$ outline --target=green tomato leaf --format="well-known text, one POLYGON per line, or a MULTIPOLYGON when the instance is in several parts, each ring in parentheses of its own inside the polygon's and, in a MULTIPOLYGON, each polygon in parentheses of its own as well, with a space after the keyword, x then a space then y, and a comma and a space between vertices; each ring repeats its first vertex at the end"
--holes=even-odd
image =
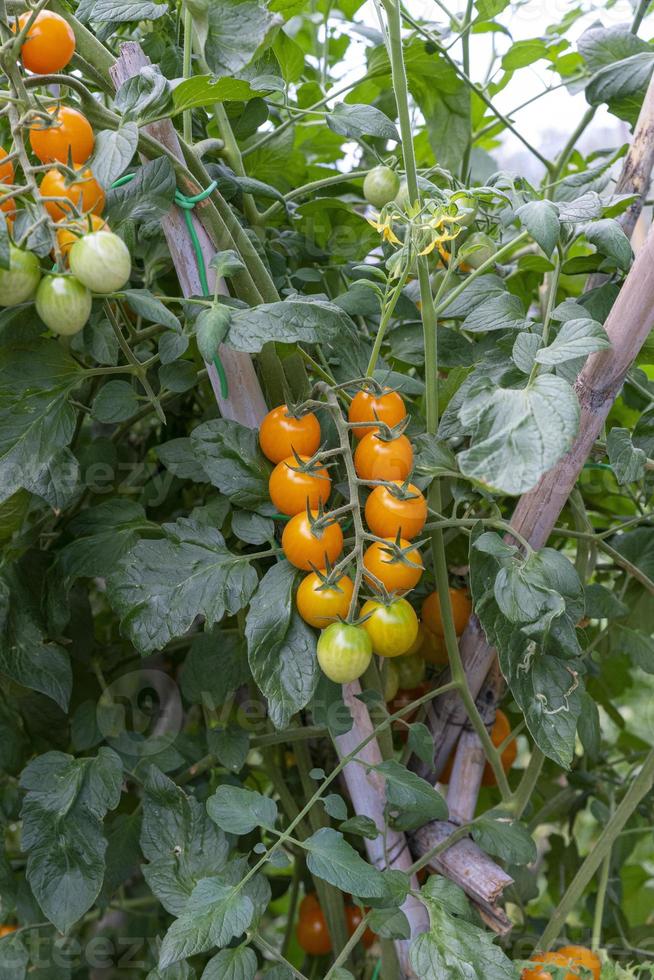
POLYGON ((472 828, 472 836, 482 850, 497 857, 501 860, 511 864, 522 865, 530 864, 535 860, 537 855, 536 846, 531 835, 525 826, 498 812, 489 811, 474 821, 472 828))
POLYGON ((410 954, 411 964, 421 980, 469 980, 474 976, 484 977, 484 980, 518 980, 519 970, 493 941, 494 937, 478 925, 463 892, 455 884, 444 878, 432 875, 421 890, 421 898, 428 910, 430 919, 430 930, 418 936, 412 944, 410 954))
POLYGON ((245 643, 239 635, 232 633, 222 634, 218 628, 210 632, 201 634, 195 638, 183 664, 181 676, 182 693, 187 700, 195 704, 205 704, 213 710, 222 705, 235 690, 250 679, 245 643))
POLYGON ((114 97, 115 106, 121 114, 124 122, 135 122, 141 124, 151 119, 158 118, 166 114, 170 107, 172 98, 170 84, 157 65, 144 65, 138 73, 125 80, 118 88, 114 97))
POLYGON ((541 248, 546 255, 550 256, 556 246, 560 233, 560 223, 556 205, 548 200, 529 201, 516 210, 516 215, 525 229, 541 248))
POLYGON ((320 673, 315 652, 316 636, 294 610, 292 595, 297 571, 287 562, 282 560, 270 568, 261 581, 258 590, 253 597, 246 619, 245 634, 248 646, 248 658, 253 677, 267 700, 271 719, 276 728, 284 728, 295 713, 305 707, 313 696, 320 673))
POLYGON ((127 302, 137 315, 149 322, 160 324, 170 330, 181 332, 181 324, 178 318, 158 299, 147 289, 129 289, 124 291, 124 295, 127 302))
POLYGON ((228 308, 220 304, 216 304, 209 308, 203 309, 196 319, 194 326, 198 348, 204 360, 211 364, 217 355, 220 345, 226 337, 229 327, 232 314, 228 308))
POLYGON ((577 433, 579 418, 579 403, 571 386, 561 378, 543 374, 523 388, 502 388, 486 377, 480 377, 466 391, 467 396, 459 410, 459 418, 464 431, 471 436, 470 448, 458 454, 459 469, 465 475, 506 494, 519 495, 532 489, 540 479, 569 449, 577 433))
POLYGON ((255 791, 229 785, 221 785, 207 801, 207 811, 212 820, 225 831, 241 836, 249 833, 258 827, 274 829, 278 814, 275 801, 255 791))
POLYGON ((340 135, 352 139, 359 139, 365 136, 372 136, 378 138, 400 142, 400 137, 395 125, 382 111, 371 105, 355 104, 347 104, 342 102, 337 104, 327 117, 327 124, 331 130, 340 135))
POLYGON ((107 194, 106 212, 109 223, 113 230, 128 222, 141 221, 159 221, 161 217, 168 213, 173 202, 176 188, 176 179, 174 170, 168 157, 162 156, 143 164, 136 170, 134 179, 119 187, 110 189, 107 194))
POLYGON ((217 277, 221 278, 230 277, 242 271, 245 267, 244 263, 238 254, 234 250, 218 251, 210 261, 210 267, 214 269, 217 277))
POLYGON ((188 631, 198 615, 204 616, 207 627, 219 622, 225 614, 233 615, 247 604, 257 585, 257 574, 247 560, 228 551, 222 536, 216 529, 186 519, 181 519, 174 524, 165 524, 161 527, 165 537, 159 540, 141 540, 122 560, 108 582, 108 596, 113 607, 121 618, 123 630, 142 654, 164 647, 171 639, 188 631))
POLYGON ((609 432, 607 439, 607 453, 618 483, 622 485, 640 481, 645 474, 646 454, 642 449, 634 447, 629 430, 615 426, 609 432))
POLYGON ((524 307, 521 299, 507 292, 503 292, 499 295, 491 297, 487 302, 471 311, 465 319, 462 325, 462 329, 474 333, 484 333, 489 331, 508 330, 524 330, 527 325, 524 307))
POLYGON ((201 879, 223 870, 227 861, 229 846, 224 835, 209 818, 202 804, 185 792, 155 767, 151 765, 145 783, 143 801, 143 821, 141 831, 141 849, 148 862, 142 869, 146 882, 168 912, 174 915, 182 914, 196 885, 201 879))
POLYGON ((105 383, 100 389, 93 402, 91 410, 92 417, 101 422, 108 424, 123 421, 129 418, 138 411, 139 403, 133 385, 128 382, 117 380, 113 380, 105 383))
POLYGON ((232 533, 241 540, 252 545, 261 545, 274 539, 275 525, 271 519, 252 512, 234 511, 232 517, 232 533))
POLYGON ((553 342, 547 347, 539 349, 535 355, 536 362, 550 366, 555 365, 584 356, 600 350, 610 349, 611 345, 603 326, 595 320, 586 317, 584 318, 567 320, 562 326, 553 342))
POLYGON ((198 461, 211 483, 215 486, 237 506, 252 510, 272 511, 268 490, 270 465, 260 451, 256 432, 234 421, 223 419, 217 419, 202 424, 193 430, 190 441, 198 461))
POLYGON ((263 88, 254 89, 250 82, 239 78, 229 77, 215 78, 211 75, 197 75, 190 78, 173 81, 172 95, 175 114, 194 108, 209 107, 222 102, 246 102, 251 99, 264 94, 267 89, 263 88))
POLYGON ((207 34, 204 49, 205 58, 214 76, 236 76, 249 64, 254 56, 271 38, 274 31, 282 22, 280 15, 270 11, 264 6, 250 0, 238 3, 233 0, 217 0, 210 4, 208 11, 207 34))
POLYGON ((28 854, 26 877, 43 912, 60 932, 66 932, 93 904, 101 888, 105 869, 104 856, 107 844, 103 835, 102 822, 108 810, 115 809, 120 800, 122 777, 122 764, 118 755, 109 748, 100 748, 96 757, 77 759, 54 750, 38 757, 26 767, 21 776, 21 785, 27 791, 22 810, 22 847, 28 854))
POLYGON ((243 945, 223 950, 209 960, 202 974, 201 980, 254 980, 257 973, 258 966, 256 954, 250 947, 243 945))
POLYGON ((401 830, 415 830, 432 820, 442 820, 448 818, 448 808, 443 798, 429 783, 394 760, 388 760, 379 764, 376 768, 384 777, 385 781, 387 808, 392 825, 401 830))
POLYGON ((307 867, 311 873, 342 890, 366 899, 382 899, 388 895, 388 887, 383 873, 365 861, 347 842, 340 833, 330 828, 322 828, 305 840, 303 846, 307 853, 307 867))
MULTIPOLYGON (((82 511, 71 523, 69 528, 73 536, 72 540, 58 552, 57 563, 64 576, 71 578, 81 578, 106 577, 114 570, 117 563, 139 540, 139 533, 149 526, 143 508, 135 502, 116 497, 82 511)), ((152 530, 158 529, 158 525, 152 524, 152 530)))
POLYGON ((604 218, 588 224, 585 229, 585 235, 588 241, 597 248, 597 250, 615 262, 619 269, 628 269, 631 263, 633 253, 630 241, 618 221, 612 218, 604 218))
POLYGON ((154 2, 150 0, 114 0, 95 0, 91 10, 88 15, 88 19, 92 21, 110 21, 114 23, 120 23, 144 20, 154 20, 165 16, 168 11, 167 4, 154 2))
POLYGON ((259 352, 265 343, 272 340, 289 344, 297 343, 310 344, 334 341, 342 333, 345 337, 349 331, 349 321, 345 313, 334 304, 323 301, 310 302, 298 299, 290 299, 283 302, 262 305, 233 312, 227 342, 231 346, 238 350, 254 353, 259 352))
POLYGON ((134 122, 126 122, 117 130, 102 130, 95 134, 95 142, 93 155, 89 161, 89 166, 95 178, 104 189, 108 189, 116 179, 123 175, 130 164, 136 151, 138 142, 138 125, 134 122))

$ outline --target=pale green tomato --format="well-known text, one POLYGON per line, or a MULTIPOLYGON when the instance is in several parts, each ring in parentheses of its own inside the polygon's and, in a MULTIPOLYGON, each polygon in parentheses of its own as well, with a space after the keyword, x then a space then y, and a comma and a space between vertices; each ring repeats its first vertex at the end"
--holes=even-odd
POLYGON ((131 259, 129 251, 124 242, 114 233, 103 230, 86 235, 75 242, 70 251, 69 260, 71 271, 83 285, 96 294, 108 294, 122 289, 129 280, 131 269, 131 259))
POLYGON ((478 232, 469 236, 466 240, 461 250, 461 260, 474 269, 478 268, 484 263, 490 259, 497 250, 496 243, 488 235, 478 232))
POLYGON ((398 191, 395 197, 395 203, 402 211, 406 212, 411 204, 406 179, 403 179, 400 184, 398 191))
POLYGON ((396 666, 396 661, 388 660, 385 664, 384 691, 384 698, 386 702, 392 701, 397 694, 400 686, 400 682, 398 672, 396 666))
POLYGON ((460 214, 458 225, 463 228, 468 228, 472 226, 476 219, 478 207, 476 199, 472 196, 467 194, 456 194, 451 197, 451 202, 456 205, 459 216, 460 214))
POLYGON ((371 170, 364 179, 363 188, 364 197, 373 207, 381 208, 395 198, 400 186, 399 176, 389 166, 378 166, 371 170))
POLYGON ((72 275, 52 275, 43 278, 36 293, 36 310, 44 324, 56 334, 67 336, 76 334, 83 329, 89 318, 92 306, 92 296, 89 290, 72 275))
POLYGON ((347 684, 359 678, 365 671, 370 663, 372 655, 372 643, 366 631, 359 626, 338 622, 332 624, 322 631, 317 644, 317 656, 320 667, 328 678, 338 684, 347 684))
POLYGON ((32 298, 41 277, 41 273, 38 258, 34 253, 17 248, 14 244, 10 244, 9 255, 9 269, 0 269, 0 306, 10 307, 18 305, 32 298))
POLYGON ((361 610, 362 627, 370 636, 373 652, 381 657, 400 657, 412 647, 418 634, 418 621, 415 611, 406 599, 399 598, 387 603, 372 599, 367 600, 361 610))

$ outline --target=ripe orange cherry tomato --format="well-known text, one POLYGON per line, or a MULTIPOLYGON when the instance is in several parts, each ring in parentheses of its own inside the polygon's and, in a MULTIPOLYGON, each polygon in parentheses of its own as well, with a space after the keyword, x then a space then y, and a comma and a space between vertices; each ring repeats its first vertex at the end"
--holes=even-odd
POLYGON ((0 183, 12 185, 14 181, 14 174, 15 174, 13 162, 5 160, 8 155, 4 148, 0 148, 0 161, 5 161, 0 163, 0 183))
MULTIPOLYGON (((326 504, 331 488, 331 480, 326 469, 321 467, 308 471, 300 468, 295 458, 291 456, 278 463, 270 476, 269 485, 269 493, 272 501, 279 512, 291 516, 306 511, 307 505, 313 510, 317 510, 321 502, 326 504)), ((299 456, 301 463, 308 463, 309 457, 299 456)))
POLYGON ((545 964, 545 968, 527 968, 521 972, 521 980, 551 980, 551 975, 546 966, 566 967, 572 971, 566 974, 565 980, 578 980, 583 976, 592 975, 593 980, 599 980, 601 972, 601 961, 595 953, 585 947, 572 945, 563 947, 555 952, 533 954, 530 958, 532 962, 545 964), (582 974, 582 968, 587 970, 590 974, 582 974))
POLYGON ((406 487, 406 496, 403 491, 404 484, 397 480, 392 483, 399 488, 397 492, 385 486, 376 486, 367 499, 365 507, 365 516, 370 532, 381 537, 396 537, 398 530, 403 538, 410 540, 422 532, 427 516, 427 501, 418 488, 411 484, 406 487))
POLYGON ((53 117, 53 124, 46 126, 44 120, 39 120, 30 127, 30 143, 34 153, 42 163, 57 161, 66 164, 71 156, 74 164, 80 165, 86 162, 92 153, 94 145, 94 135, 90 124, 82 113, 69 106, 54 106, 47 110, 53 117))
POLYGON ((344 619, 348 613, 354 588, 352 580, 349 576, 342 576, 337 583, 328 587, 323 587, 323 582, 317 574, 312 572, 303 579, 298 588, 296 596, 296 604, 299 615, 310 625, 319 629, 323 629, 338 619, 344 619))
MULTIPOLYGON (((313 526, 305 511, 297 514, 287 523, 282 536, 282 547, 287 560, 296 567, 308 571, 312 569, 324 569, 335 562, 343 549, 343 536, 339 523, 332 523, 326 526, 313 526)), ((312 518, 318 520, 318 511, 312 511, 312 518)))
MULTIPOLYGON (((374 542, 369 546, 364 554, 363 561, 364 567, 383 583, 387 591, 391 593, 403 593, 415 587, 422 576, 423 570, 420 552, 414 548, 404 552, 404 561, 396 558, 393 551, 394 539, 386 539, 388 543, 374 542)), ((400 539, 400 546, 403 550, 409 547, 409 542, 404 539, 400 539)), ((370 580, 373 587, 375 583, 370 580)))
MULTIPOLYGON (((74 32, 64 18, 49 10, 42 10, 36 17, 21 47, 21 57, 24 67, 35 74, 48 74, 58 72, 69 63, 75 51, 76 42, 74 32)), ((18 23, 21 30, 31 18, 31 11, 20 15, 18 23)))
POLYGON ((105 220, 95 214, 91 213, 83 218, 63 225, 57 229, 56 234, 58 245, 63 257, 67 258, 69 252, 73 245, 82 237, 90 232, 105 231, 110 231, 109 227, 105 220))
POLYGON ((277 463, 293 455, 293 449, 300 455, 311 456, 319 449, 321 437, 320 425, 314 413, 307 413, 298 418, 290 414, 286 405, 281 405, 269 412, 261 423, 259 439, 262 452, 272 462, 277 463))
MULTIPOLYGON (((569 960, 571 965, 575 968, 583 967, 592 973, 593 980, 599 980, 602 966, 601 962, 597 954, 585 947, 577 945, 567 945, 562 947, 558 950, 558 954, 569 960)), ((579 975, 581 976, 581 970, 578 970, 579 975)))
POLYGON ((361 611, 361 617, 367 617, 361 624, 371 638, 373 651, 377 655, 384 657, 400 657, 407 652, 415 641, 418 631, 418 619, 412 607, 404 598, 394 599, 389 605, 374 599, 367 600, 361 611))
POLYGON ((356 449, 354 457, 355 468, 358 475, 362 480, 375 481, 404 481, 409 475, 413 465, 413 450, 411 444, 405 435, 401 435, 395 439, 385 440, 373 433, 369 433, 361 440, 356 449))
MULTIPOLYGON (((472 606, 467 591, 460 589, 449 588, 449 593, 456 634, 460 636, 464 630, 472 611, 472 606)), ((426 627, 437 636, 444 636, 444 628, 442 623, 440 603, 437 590, 426 597, 422 606, 421 616, 426 627)))
MULTIPOLYGON (((7 216, 7 221, 13 221, 13 217, 16 211, 16 207, 14 198, 10 198, 0 204, 0 208, 7 216)), ((2 196, 10 190, 10 188, 0 183, 0 197, 2 196)))
MULTIPOLYGON (((351 937, 359 925, 363 917, 363 913, 359 907, 354 905, 346 905, 345 911, 348 933, 351 937)), ((366 928, 360 940, 366 949, 371 946, 375 939, 375 935, 370 928, 366 928)))
POLYGON ((18 927, 15 925, 8 925, 4 924, 0 926, 0 939, 16 931, 18 927))
POLYGON ((325 955, 331 951, 332 945, 325 916, 314 893, 312 893, 305 896, 300 905, 298 922, 296 930, 296 937, 301 948, 308 954, 317 956, 325 955))
MULTIPOLYGON (((406 408, 402 397, 396 392, 388 390, 379 395, 364 391, 358 392, 352 400, 348 414, 349 422, 354 423, 379 420, 390 427, 395 426, 406 417, 406 408)), ((356 427, 352 430, 356 439, 360 440, 370 433, 379 430, 377 425, 356 427)))
MULTIPOLYGON (((90 169, 75 168, 80 174, 80 179, 69 183, 68 178, 55 169, 47 170, 40 184, 40 192, 43 198, 55 197, 68 199, 83 215, 89 212, 97 215, 101 214, 105 201, 105 196, 103 190, 93 177, 90 169)), ((44 205, 51 217, 56 221, 76 216, 72 206, 68 209, 64 201, 44 200, 44 205)))

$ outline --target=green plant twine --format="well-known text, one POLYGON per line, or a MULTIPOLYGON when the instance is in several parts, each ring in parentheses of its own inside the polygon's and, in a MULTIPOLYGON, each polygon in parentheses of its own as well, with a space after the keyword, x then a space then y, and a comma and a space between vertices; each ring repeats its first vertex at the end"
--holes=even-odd
MULTIPOLYGON (((187 229, 191 239, 196 260, 197 268, 203 295, 207 297, 211 295, 208 284, 206 269, 202 250, 192 218, 192 212, 195 205, 208 197, 217 186, 217 182, 213 181, 206 189, 193 196, 186 196, 176 188, 175 193, 175 202, 182 211, 187 229)), ((220 357, 216 355, 213 362, 219 378, 221 395, 224 399, 228 397, 228 384, 226 375, 220 357)), ((122 186, 134 179, 135 174, 127 174, 112 183, 113 189, 122 186)))

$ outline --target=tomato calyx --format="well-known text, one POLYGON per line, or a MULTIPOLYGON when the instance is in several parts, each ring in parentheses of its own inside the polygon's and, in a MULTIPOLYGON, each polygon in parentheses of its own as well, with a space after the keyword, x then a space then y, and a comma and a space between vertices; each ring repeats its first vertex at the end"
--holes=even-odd
POLYGON ((310 457, 304 457, 298 453, 294 448, 292 451, 292 458, 294 458, 296 465, 292 465, 286 460, 287 467, 294 472, 309 474, 317 478, 324 479, 321 471, 326 469, 332 464, 328 462, 323 462, 323 454, 319 451, 310 457))

